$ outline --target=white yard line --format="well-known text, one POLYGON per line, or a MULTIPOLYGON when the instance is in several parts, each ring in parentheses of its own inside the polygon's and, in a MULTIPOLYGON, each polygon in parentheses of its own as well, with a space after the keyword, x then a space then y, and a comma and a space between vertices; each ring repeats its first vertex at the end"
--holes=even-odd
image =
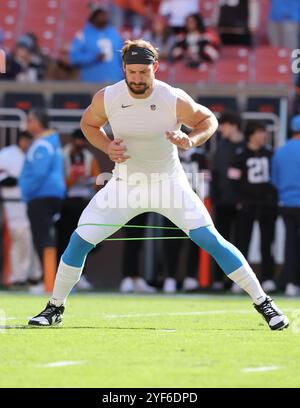
POLYGON ((262 367, 254 367, 244 368, 240 370, 245 373, 261 372, 274 371, 279 369, 279 367, 277 366, 264 366, 262 367))
POLYGON ((232 310, 218 310, 190 312, 176 312, 156 313, 134 314, 118 314, 106 315, 104 314, 103 316, 108 319, 128 318, 147 317, 152 317, 175 316, 202 316, 220 314, 247 314, 252 313, 254 312, 250 309, 251 310, 238 310, 240 311, 232 310))
MULTIPOLYGON (((108 319, 130 318, 149 317, 177 316, 203 316, 210 315, 233 314, 251 314, 255 311, 250 307, 246 310, 232 310, 228 309, 224 310, 210 310, 206 311, 184 312, 177 312, 155 313, 121 314, 107 314, 103 313, 99 314, 90 314, 89 317, 102 317, 108 319)), ((32 316, 28 316, 24 317, 6 317, 5 319, 6 321, 13 320, 27 320, 32 318, 32 316)), ((284 312, 289 313, 300 313, 300 308, 283 308, 284 312)), ((72 315, 66 312, 66 316, 69 318, 81 317, 81 314, 76 315, 72 314, 72 315)))
POLYGON ((154 331, 163 332, 176 332, 176 330, 174 329, 157 329, 154 331))
POLYGON ((86 363, 83 361, 58 361, 60 362, 55 362, 49 363, 42 365, 40 365, 40 367, 47 368, 51 368, 67 366, 76 365, 81 365, 86 363))

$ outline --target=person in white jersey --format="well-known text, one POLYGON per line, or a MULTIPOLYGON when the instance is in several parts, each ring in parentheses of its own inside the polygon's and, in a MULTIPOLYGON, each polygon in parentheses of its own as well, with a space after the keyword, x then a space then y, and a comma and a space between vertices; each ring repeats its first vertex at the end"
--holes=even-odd
MULTIPOLYGON (((10 145, 0 150, 0 191, 1 197, 4 201, 3 206, 4 214, 8 229, 10 239, 9 258, 10 264, 9 287, 12 289, 26 289, 28 284, 39 282, 42 275, 42 268, 33 244, 32 236, 29 219, 28 220, 26 205, 21 199, 21 193, 18 182, 25 158, 25 154, 32 142, 32 136, 26 132, 22 132, 18 135, 17 144, 10 145)), ((35 293, 35 289, 36 285, 33 285, 28 287, 31 293, 35 293)))
POLYGON ((99 243, 111 235, 135 216, 146 211, 155 211, 167 217, 199 246, 212 255, 226 275, 247 292, 252 299, 256 310, 261 314, 272 330, 279 330, 288 326, 289 320, 275 305, 271 298, 264 293, 256 276, 240 251, 222 237, 215 228, 212 220, 203 203, 188 182, 179 160, 177 148, 187 149, 204 144, 216 131, 218 124, 216 118, 210 110, 196 103, 187 93, 155 79, 155 74, 158 68, 158 52, 151 44, 142 40, 126 41, 122 51, 123 66, 125 79, 98 92, 83 115, 81 122, 81 129, 90 143, 108 155, 110 159, 116 163, 112 178, 93 198, 83 212, 66 250, 61 258, 56 277, 53 293, 45 309, 29 321, 29 325, 42 326, 52 326, 61 324, 67 297, 74 286, 79 280, 87 255, 99 243), (113 141, 108 138, 103 128, 108 121, 114 136, 113 141), (189 136, 180 130, 182 123, 192 129, 189 136))

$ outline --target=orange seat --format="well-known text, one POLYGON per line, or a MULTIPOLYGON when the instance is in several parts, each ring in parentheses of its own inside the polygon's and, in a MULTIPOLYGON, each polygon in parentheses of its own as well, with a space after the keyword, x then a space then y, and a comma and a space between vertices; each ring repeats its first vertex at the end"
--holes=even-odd
POLYGON ((245 83, 249 82, 249 66, 248 62, 238 62, 235 60, 219 60, 215 65, 214 75, 213 78, 214 82, 219 83, 235 83, 233 84, 240 83, 245 83))
POLYGON ((291 69, 289 64, 267 64, 263 66, 256 67, 255 73, 254 82, 262 84, 282 84, 291 85, 292 81, 291 69))
POLYGON ((183 62, 177 62, 174 66, 174 82, 185 83, 209 82, 210 78, 211 66, 205 63, 201 64, 198 68, 190 68, 186 66, 183 62))
POLYGON ((53 16, 46 15, 42 17, 33 15, 26 15, 23 22, 23 33, 32 32, 38 36, 39 44, 45 53, 55 53, 57 49, 57 45, 59 44, 60 24, 60 20, 53 16))
POLYGON ((220 59, 225 60, 234 60, 247 62, 249 59, 250 52, 249 48, 248 48, 244 46, 224 46, 221 50, 220 55, 220 59))
POLYGON ((11 49, 15 43, 16 39, 21 33, 19 22, 19 14, 20 9, 19 6, 20 0, 1 0, 0 22, 0 26, 4 33, 4 48, 11 49))
POLYGON ((61 42, 64 43, 71 43, 74 38, 79 31, 83 29, 86 21, 81 15, 81 19, 76 19, 71 22, 65 22, 62 28, 61 37, 61 42))
POLYGON ((89 4, 92 1, 88 0, 64 0, 65 19, 66 18, 71 17, 75 15, 80 16, 80 15, 87 19, 89 14, 89 4))
POLYGON ((257 63, 261 61, 268 60, 273 59, 271 60, 277 59, 282 61, 290 58, 291 52, 291 50, 287 48, 281 47, 264 46, 260 46, 255 49, 254 54, 255 59, 257 63))
POLYGON ((64 21, 62 29, 62 43, 70 43, 78 32, 83 28, 86 23, 88 19, 89 13, 89 9, 88 4, 89 6, 90 1, 86 0, 65 0, 64 9, 64 21))
POLYGON ((75 36, 80 30, 83 27, 81 26, 80 28, 72 26, 64 26, 63 29, 61 37, 61 41, 62 45, 65 44, 70 44, 73 40, 75 36))
POLYGON ((2 29, 14 29, 15 31, 16 26, 18 23, 19 17, 19 13, 15 11, 13 12, 2 13, 1 11, 0 18, 0 24, 2 29))
POLYGON ((254 74, 253 81, 257 83, 276 84, 276 83, 291 84, 292 80, 291 75, 291 51, 286 48, 277 48, 268 46, 264 46, 256 49, 254 53, 254 74))
POLYGON ((32 15, 34 14, 38 16, 42 16, 47 14, 49 13, 59 15, 62 13, 62 8, 64 1, 54 0, 46 0, 42 1, 38 0, 26 0, 26 11, 27 15, 32 15))
POLYGON ((21 0, 1 0, 1 14, 6 15, 7 13, 11 13, 15 11, 19 12, 20 8, 20 3, 23 1, 21 0))
POLYGON ((170 75, 170 64, 164 61, 162 61, 159 63, 159 67, 157 72, 156 73, 156 78, 159 80, 163 81, 168 82, 170 75))

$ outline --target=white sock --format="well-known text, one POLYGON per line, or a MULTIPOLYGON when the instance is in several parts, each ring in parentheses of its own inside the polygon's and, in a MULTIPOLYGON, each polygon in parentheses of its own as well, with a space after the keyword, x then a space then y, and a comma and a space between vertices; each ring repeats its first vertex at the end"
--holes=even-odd
POLYGON ((82 272, 83 267, 79 268, 70 266, 64 263, 61 259, 59 264, 54 286, 53 293, 52 297, 50 298, 50 302, 56 306, 60 306, 66 302, 66 299, 72 289, 79 280, 82 272))
POLYGON ((239 286, 247 292, 250 296, 255 304, 259 305, 265 300, 267 296, 263 290, 255 274, 251 268, 249 264, 246 263, 236 270, 228 275, 227 276, 239 286))

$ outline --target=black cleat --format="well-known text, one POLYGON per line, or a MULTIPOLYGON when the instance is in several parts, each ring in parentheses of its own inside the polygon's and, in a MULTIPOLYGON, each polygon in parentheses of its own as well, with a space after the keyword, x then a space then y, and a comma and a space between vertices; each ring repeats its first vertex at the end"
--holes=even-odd
POLYGON ((64 313, 65 307, 62 305, 58 307, 48 302, 46 307, 41 313, 34 317, 29 320, 28 325, 37 326, 47 327, 52 326, 57 326, 61 324, 62 320, 62 314, 64 313))
POLYGON ((273 301, 268 295, 266 299, 262 304, 258 305, 254 304, 255 309, 260 313, 267 322, 271 330, 281 330, 288 327, 289 325, 289 321, 287 317, 279 310, 273 302, 273 301))

